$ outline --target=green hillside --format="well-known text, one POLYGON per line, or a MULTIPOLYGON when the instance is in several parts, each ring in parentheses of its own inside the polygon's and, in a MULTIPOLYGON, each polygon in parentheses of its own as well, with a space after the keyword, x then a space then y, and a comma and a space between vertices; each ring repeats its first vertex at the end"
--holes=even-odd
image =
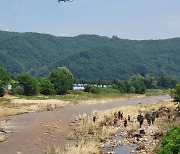
POLYGON ((10 73, 17 74, 26 71, 34 75, 42 77, 47 75, 55 68, 63 66, 67 66, 73 74, 75 78, 82 79, 82 78, 89 79, 113 79, 117 78, 122 79, 126 79, 135 74, 142 73, 155 73, 159 75, 171 75, 179 77, 180 75, 180 38, 176 38, 163 40, 141 40, 143 41, 121 39, 115 36, 111 38, 94 35, 82 35, 74 37, 56 37, 51 35, 34 33, 20 33, 0 31, 0 65, 6 68, 10 73))

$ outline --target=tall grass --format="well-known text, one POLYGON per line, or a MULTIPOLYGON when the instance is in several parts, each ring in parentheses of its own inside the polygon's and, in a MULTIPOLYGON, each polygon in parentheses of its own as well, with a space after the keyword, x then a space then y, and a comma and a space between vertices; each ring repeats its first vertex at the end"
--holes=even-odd
POLYGON ((12 106, 11 101, 10 99, 6 98, 0 98, 0 106, 3 107, 11 107, 12 106))
POLYGON ((153 95, 157 95, 170 94, 170 90, 166 89, 147 89, 145 93, 145 94, 149 96, 153 95))
POLYGON ((27 96, 19 95, 16 97, 23 98, 29 100, 40 100, 55 99, 59 99, 61 100, 75 102, 75 103, 88 100, 96 99, 113 98, 118 98, 124 96, 124 94, 123 94, 118 90, 111 88, 100 88, 100 93, 96 94, 90 93, 91 92, 77 91, 69 91, 68 94, 62 95, 49 95, 47 96, 43 95, 31 96, 27 96))
POLYGON ((0 107, 3 108, 13 108, 13 109, 22 107, 23 106, 28 106, 28 104, 17 104, 11 103, 11 99, 7 98, 0 98, 0 107))

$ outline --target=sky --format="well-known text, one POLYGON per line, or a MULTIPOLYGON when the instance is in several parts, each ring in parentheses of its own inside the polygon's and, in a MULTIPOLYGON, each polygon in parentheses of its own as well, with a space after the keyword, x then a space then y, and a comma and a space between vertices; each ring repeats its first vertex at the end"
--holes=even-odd
POLYGON ((180 37, 180 0, 75 0, 72 2, 62 2, 60 3, 56 0, 0 0, 0 30, 6 31, 23 32, 34 32, 50 34, 58 36, 76 36, 82 34, 94 34, 111 37, 114 35, 120 38, 125 39, 163 39, 176 37, 180 37))

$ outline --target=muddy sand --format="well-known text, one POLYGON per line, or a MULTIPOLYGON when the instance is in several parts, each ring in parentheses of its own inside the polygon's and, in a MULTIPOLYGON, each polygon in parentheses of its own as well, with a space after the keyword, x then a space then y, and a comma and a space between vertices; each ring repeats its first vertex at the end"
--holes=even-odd
POLYGON ((0 143, 0 153, 5 154, 17 154, 15 153, 24 154, 38 154, 45 153, 49 147, 56 146, 64 147, 67 143, 66 137, 68 133, 73 128, 69 125, 73 118, 81 114, 85 113, 89 114, 94 110, 104 110, 115 107, 123 106, 132 105, 156 102, 164 100, 168 100, 171 98, 167 95, 161 95, 159 96, 147 96, 142 98, 138 98, 130 100, 124 100, 115 102, 99 104, 78 105, 70 106, 59 108, 53 111, 47 111, 36 113, 31 113, 13 116, 9 118, 11 119, 4 124, 4 128, 8 131, 8 137, 6 142, 0 143))

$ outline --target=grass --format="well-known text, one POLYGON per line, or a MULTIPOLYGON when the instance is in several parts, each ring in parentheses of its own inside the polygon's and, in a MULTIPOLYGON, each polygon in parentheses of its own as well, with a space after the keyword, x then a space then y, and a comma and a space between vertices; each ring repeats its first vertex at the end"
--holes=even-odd
MULTIPOLYGON (((21 98, 29 100, 42 100, 55 99, 65 101, 69 101, 75 103, 75 104, 80 103, 94 103, 98 101, 105 102, 113 100, 115 100, 123 98, 128 98, 136 96, 139 96, 136 94, 125 94, 120 92, 119 90, 108 87, 106 88, 100 88, 100 92, 101 93, 95 94, 89 92, 79 91, 74 90, 72 91, 68 91, 68 94, 62 95, 47 95, 49 96, 41 95, 31 96, 17 95, 18 98, 21 98)), ((154 95, 158 95, 169 94, 170 92, 170 90, 162 89, 147 89, 145 95, 149 96, 154 95)))
POLYGON ((164 89, 147 89, 145 93, 147 96, 156 95, 170 94, 170 90, 164 89))
POLYGON ((11 103, 11 99, 7 98, 0 98, 0 107, 3 108, 21 108, 23 106, 30 106, 27 104, 17 104, 11 103))
POLYGON ((29 109, 30 104, 19 104, 11 103, 12 99, 8 98, 0 98, 0 118, 2 117, 6 117, 14 115, 17 115, 30 112, 32 111, 30 110, 29 109))
MULTIPOLYGON (((122 98, 128 98, 134 96, 139 96, 136 94, 125 94, 120 92, 119 90, 108 87, 106 88, 100 88, 100 93, 96 94, 90 93, 91 92, 86 92, 78 90, 76 91, 77 90, 68 91, 68 94, 62 95, 42 95, 28 96, 20 95, 16 95, 17 98, 20 98, 28 100, 41 100, 56 99, 65 101, 69 101, 75 103, 80 103, 92 100, 98 100, 96 101, 103 100, 117 99, 122 98)), ((168 93, 170 93, 170 91, 169 90, 159 89, 147 89, 145 95, 149 95, 147 96, 154 95, 160 95, 168 93)))
POLYGON ((64 95, 52 95, 44 96, 46 95, 29 96, 18 95, 17 97, 29 100, 42 100, 53 99, 57 99, 65 101, 68 101, 76 103, 80 103, 84 101, 97 100, 112 99, 121 98, 126 97, 124 98, 130 97, 136 95, 134 94, 123 94, 118 90, 110 88, 101 88, 101 90, 99 94, 95 94, 87 92, 81 91, 69 91, 68 94, 64 95))
POLYGON ((49 99, 49 97, 44 95, 39 95, 31 96, 19 95, 15 95, 17 98, 31 100, 45 100, 49 99))
POLYGON ((87 143, 86 145, 84 140, 80 140, 82 141, 79 141, 78 145, 68 145, 64 148, 66 149, 62 149, 58 147, 53 147, 51 150, 50 148, 48 153, 55 154, 101 154, 97 151, 99 151, 98 148, 97 144, 96 142, 92 140, 93 141, 88 142, 88 145, 87 143))
POLYGON ((7 98, 0 98, 0 106, 3 107, 12 107, 11 100, 7 98))

